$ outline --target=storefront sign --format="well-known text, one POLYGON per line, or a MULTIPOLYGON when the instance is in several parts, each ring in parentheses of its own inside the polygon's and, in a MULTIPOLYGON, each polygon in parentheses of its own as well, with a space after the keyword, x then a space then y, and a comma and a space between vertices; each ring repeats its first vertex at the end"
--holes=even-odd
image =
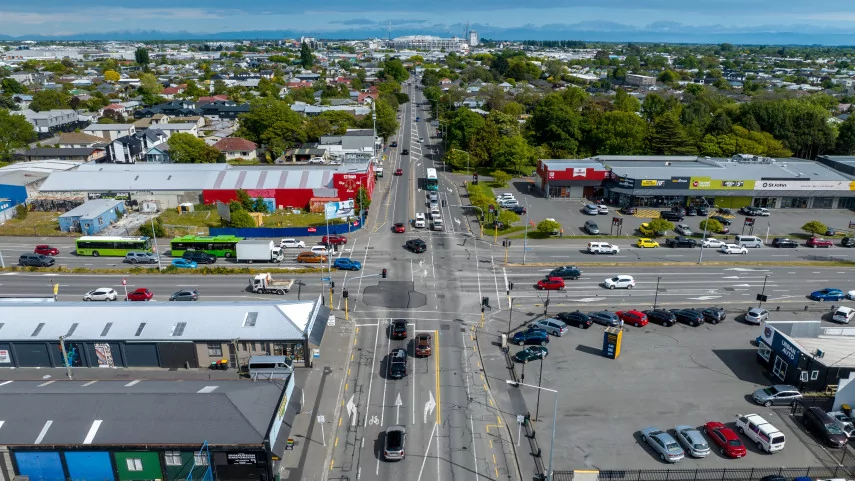
POLYGON ((10 357, 9 352, 8 350, 0 350, 0 363, 10 363, 11 361, 10 357))
POLYGON ((580 177, 585 178, 587 169, 585 168, 574 168, 573 171, 573 178, 580 177))
POLYGON ((616 177, 619 186, 621 187, 628 188, 634 188, 635 182, 633 179, 629 179, 625 177, 616 177))
POLYGON ((800 357, 800 353, 798 349, 781 335, 775 335, 773 339, 772 348, 778 354, 787 362, 794 367, 798 367, 800 357))
POLYGON ((257 453, 230 452, 226 453, 227 457, 227 465, 253 465, 258 464, 257 453))
POLYGON ((640 182, 640 186, 643 187, 661 187, 665 184, 665 180, 641 180, 640 182))
POLYGON ((811 191, 816 190, 839 191, 845 191, 854 190, 855 182, 845 181, 812 181, 806 180, 802 181, 798 180, 763 180, 755 182, 754 190, 773 190, 811 191))
POLYGON ((690 182, 690 178, 686 177, 672 177, 670 183, 672 188, 687 188, 690 182))
POLYGON ((691 177, 689 184, 689 189, 694 190, 753 190, 756 182, 752 180, 724 180, 712 179, 709 177, 691 177))

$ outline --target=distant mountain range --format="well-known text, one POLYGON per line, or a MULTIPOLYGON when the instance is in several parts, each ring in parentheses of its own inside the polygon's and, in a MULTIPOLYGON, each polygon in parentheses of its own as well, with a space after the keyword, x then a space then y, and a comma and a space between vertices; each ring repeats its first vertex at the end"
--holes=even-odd
MULTIPOLYGON (((480 37, 496 40, 578 40, 596 42, 732 43, 737 44, 805 45, 855 45, 855 34, 848 30, 816 27, 811 25, 797 25, 779 26, 767 25, 751 27, 693 26, 670 22, 657 22, 644 27, 640 27, 605 21, 591 21, 572 24, 558 24, 538 26, 530 25, 508 28, 500 28, 484 25, 471 25, 472 29, 478 31, 480 37)), ((20 41, 77 40, 87 41, 110 40, 122 41, 229 40, 244 40, 298 38, 303 35, 329 39, 361 39, 387 36, 386 25, 372 22, 358 27, 336 30, 304 32, 288 30, 233 31, 206 33, 175 31, 143 30, 83 33, 66 35, 30 35, 14 37, 0 34, 0 40, 20 41)), ((462 30, 457 26, 437 28, 414 27, 410 29, 397 27, 393 32, 394 36, 421 34, 445 37, 450 36, 449 32, 462 30)))

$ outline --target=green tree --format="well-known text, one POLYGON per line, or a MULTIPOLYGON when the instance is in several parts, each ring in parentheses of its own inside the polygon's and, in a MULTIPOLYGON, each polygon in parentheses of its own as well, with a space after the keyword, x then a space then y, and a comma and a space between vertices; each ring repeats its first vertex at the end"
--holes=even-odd
POLYGON ((215 148, 206 144, 204 141, 191 134, 185 133, 175 133, 167 140, 170 150, 170 158, 176 163, 216 163, 220 156, 220 152, 215 148))
POLYGON ((312 67, 314 63, 314 56, 311 49, 307 43, 303 42, 301 45, 300 58, 301 64, 303 68, 308 69, 312 67))
POLYGON ((839 154, 849 156, 853 155, 855 152, 855 116, 849 116, 839 127, 835 150, 839 154))
POLYGON ((138 65, 143 66, 147 70, 150 62, 149 51, 144 47, 140 47, 135 50, 135 60, 138 65))
POLYGON ((240 127, 237 131, 237 135, 262 145, 266 147, 274 159, 278 157, 287 149, 297 143, 306 142, 306 136, 302 123, 302 118, 283 101, 272 97, 254 98, 250 103, 250 112, 240 115, 240 127))
POLYGON ((790 150, 796 157, 808 159, 812 159, 821 154, 832 150, 835 146, 834 132, 827 121, 829 114, 824 107, 806 99, 794 99, 764 100, 744 103, 740 105, 738 115, 743 126, 752 130, 746 122, 748 117, 752 117, 763 131, 769 132, 775 138, 782 141, 784 146, 790 150))
POLYGON ((669 70, 665 70, 658 75, 657 79, 659 82, 668 83, 676 82, 680 80, 680 75, 676 72, 672 70, 668 69, 669 70))
MULTIPOLYGON (((396 109, 392 107, 385 101, 378 101, 375 105, 376 127, 377 134, 385 141, 393 136, 397 131, 399 125, 396 118, 396 109)), ((371 121, 370 117, 366 116, 364 120, 371 121)))
POLYGON ((167 232, 160 217, 155 217, 152 222, 145 222, 140 225, 139 229, 139 235, 148 237, 161 238, 161 239, 167 237, 167 232))
POLYGON ((236 228, 251 228, 256 227, 255 221, 244 208, 240 208, 230 213, 231 220, 227 223, 229 227, 236 228))
POLYGON ((480 129, 484 127, 485 121, 482 116, 464 107, 457 110, 448 115, 452 116, 448 125, 447 138, 448 142, 453 148, 468 149, 480 129))
POLYGON ((228 90, 228 86, 226 84, 223 80, 218 79, 213 81, 213 90, 212 95, 220 95, 227 94, 228 90))
POLYGON ((821 235, 826 233, 828 229, 826 225, 819 221, 814 220, 806 223, 801 227, 802 230, 812 235, 821 235))
POLYGON ((29 108, 37 112, 56 109, 68 109, 69 107, 70 95, 62 91, 57 90, 45 89, 46 90, 41 90, 33 94, 33 98, 29 108))
POLYGON ((382 71, 380 73, 379 77, 383 79, 392 79, 399 83, 403 82, 409 78, 409 72, 404 67, 400 59, 394 58, 390 58, 385 61, 382 71))
POLYGON ((641 107, 641 102, 636 98, 630 95, 622 88, 618 88, 615 95, 614 104, 615 109, 624 112, 638 112, 641 107))
POLYGON ((578 111, 578 106, 572 105, 572 101, 567 103, 567 97, 557 94, 549 94, 537 105, 527 123, 527 130, 532 141, 537 145, 547 145, 552 151, 554 155, 562 157, 571 157, 578 153, 580 140, 582 136, 582 118, 578 111))
POLYGON ((511 210, 501 209, 501 210, 498 216, 498 220, 507 228, 520 220, 520 216, 511 210))
POLYGON ((661 232, 666 233, 669 231, 674 229, 674 224, 664 219, 660 218, 656 218, 651 220, 648 224, 650 228, 654 230, 654 235, 657 236, 661 232))
POLYGON ((647 125, 645 121, 634 113, 626 111, 611 111, 602 115, 591 131, 590 136, 595 154, 620 155, 641 154, 645 153, 645 141, 647 129, 647 125))
POLYGON ((691 140, 686 134, 685 130, 674 111, 671 111, 655 119, 649 130, 647 139, 649 152, 655 155, 688 155, 695 154, 697 151, 691 140))
POLYGON ((703 231, 705 230, 714 233, 723 233, 724 227, 718 220, 714 219, 704 219, 699 224, 700 229, 703 231))
POLYGON ((259 196, 252 202, 252 211, 259 213, 268 213, 268 206, 265 202, 263 196, 259 196))
POLYGON ((519 176, 522 168, 529 163, 532 157, 532 149, 521 135, 501 135, 490 156, 493 166, 505 169, 514 169, 519 176))
POLYGON ((0 159, 6 161, 10 160, 15 149, 23 148, 36 139, 36 134, 33 127, 24 116, 16 114, 12 114, 7 110, 0 109, 0 159))
POLYGON ((512 175, 502 170, 496 170, 492 172, 493 182, 499 186, 504 187, 513 179, 512 175))
POLYGON ((28 90, 25 86, 13 78, 9 77, 5 77, 0 82, 0 87, 5 94, 19 94, 24 93, 28 90))
POLYGON ((139 78, 140 78, 140 90, 150 95, 157 95, 161 93, 163 89, 163 86, 152 73, 142 73, 139 78))
POLYGON ((367 212, 369 208, 371 203, 371 199, 369 193, 365 187, 360 185, 358 189, 354 198, 354 210, 364 216, 367 212))
POLYGON ((556 221, 552 219, 544 219, 538 223, 536 228, 538 232, 546 235, 550 235, 554 232, 560 231, 561 225, 556 221))
POLYGON ((251 211, 253 206, 253 201, 245 189, 238 189, 236 192, 236 202, 238 204, 233 207, 237 208, 241 208, 247 211, 251 211))
POLYGON ((15 209, 16 211, 16 215, 15 217, 19 220, 23 220, 27 218, 28 216, 29 211, 28 207, 26 203, 22 203, 17 205, 15 209))

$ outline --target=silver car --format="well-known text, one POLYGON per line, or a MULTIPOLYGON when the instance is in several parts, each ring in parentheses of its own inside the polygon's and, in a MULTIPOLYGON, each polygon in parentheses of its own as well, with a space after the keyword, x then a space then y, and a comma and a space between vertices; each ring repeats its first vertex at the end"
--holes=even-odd
POLYGON ((768 311, 762 308, 750 308, 744 316, 745 322, 747 323, 759 325, 764 321, 768 320, 769 315, 768 311))
POLYGON ((597 205, 592 204, 588 204, 583 208, 583 212, 588 215, 598 215, 599 213, 599 209, 597 205))
POLYGON ((662 461, 671 463, 675 463, 681 460, 685 457, 685 453, 676 440, 668 433, 652 426, 644 428, 640 432, 642 441, 646 442, 659 456, 662 461))
POLYGON ((710 454, 711 449, 699 430, 693 427, 685 425, 679 425, 674 428, 677 439, 689 455, 696 458, 703 458, 710 454))
POLYGON ((529 325, 529 326, 541 329, 553 336, 561 336, 569 330, 568 326, 562 321, 552 318, 548 318, 546 319, 542 319, 529 325))
POLYGON ((802 395, 795 386, 780 384, 764 388, 757 389, 752 395, 753 400, 758 404, 768 407, 775 405, 793 405, 797 400, 802 399, 802 395))
POLYGON ((111 288, 99 288, 90 291, 83 295, 83 301, 116 301, 118 296, 116 291, 111 288))
POLYGON ((842 411, 833 411, 826 413, 830 416, 836 420, 838 425, 849 438, 855 437, 855 420, 848 416, 842 411))

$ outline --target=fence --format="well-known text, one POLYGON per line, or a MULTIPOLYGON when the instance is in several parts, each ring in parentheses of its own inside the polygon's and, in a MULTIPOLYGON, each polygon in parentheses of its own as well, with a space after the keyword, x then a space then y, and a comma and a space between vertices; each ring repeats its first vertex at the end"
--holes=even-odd
MULTIPOLYGON (((765 476, 776 475, 781 476, 786 479, 792 479, 803 476, 815 479, 843 478, 848 480, 849 474, 846 468, 842 466, 828 467, 816 467, 790 468, 771 467, 767 468, 735 468, 713 469, 651 469, 629 470, 601 470, 598 474, 598 481, 614 480, 627 481, 757 481, 765 476)), ((574 477, 574 471, 554 471, 553 481, 572 481, 574 477)))
POLYGON ((328 234, 346 234, 358 231, 364 226, 364 219, 361 221, 358 220, 350 223, 338 224, 330 224, 328 232, 326 225, 319 226, 299 227, 275 227, 239 228, 209 228, 209 236, 224 235, 232 235, 247 238, 280 238, 314 236, 322 236, 328 234))

